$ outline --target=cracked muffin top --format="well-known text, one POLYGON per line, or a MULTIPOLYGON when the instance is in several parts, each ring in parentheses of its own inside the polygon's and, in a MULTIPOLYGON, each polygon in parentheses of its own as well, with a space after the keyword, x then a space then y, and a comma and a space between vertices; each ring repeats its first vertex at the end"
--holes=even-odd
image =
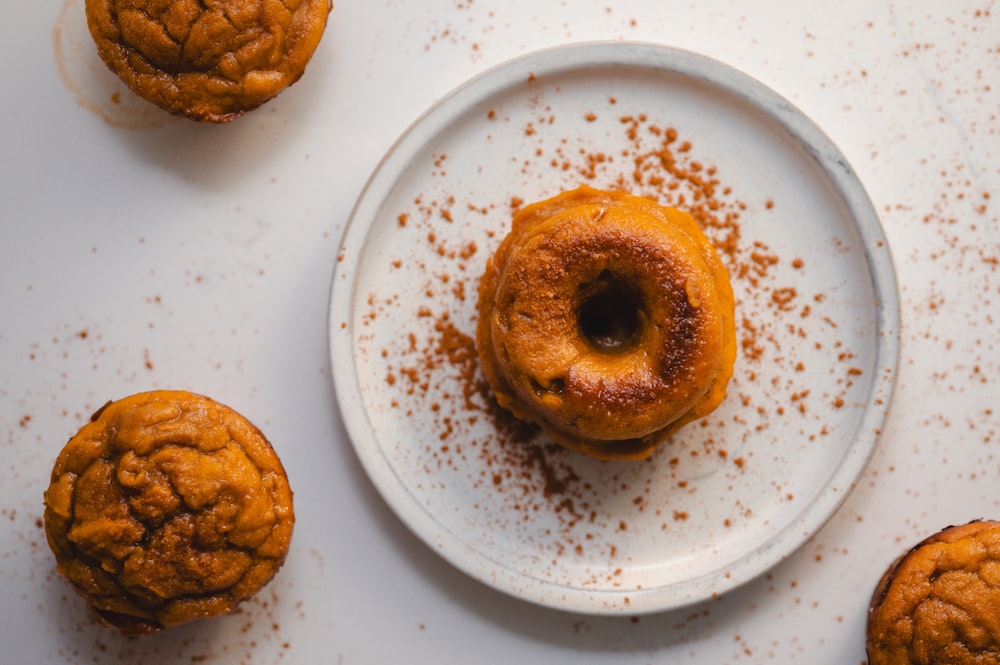
POLYGON ((200 121, 227 122, 263 104, 301 77, 324 32, 331 0, 85 0, 88 25, 102 59, 134 92, 172 113, 200 121))
POLYGON ((871 665, 1000 665, 1000 521, 983 520, 946 528, 923 540, 894 562, 885 573, 876 588, 869 609, 866 646, 871 665))
POLYGON ((86 600, 99 621, 134 636, 196 620, 227 613, 266 584, 282 565, 289 547, 294 521, 292 494, 279 458, 261 432, 237 412, 204 396, 181 391, 151 391, 106 404, 67 443, 56 460, 45 496, 44 525, 48 542, 56 558, 58 570, 86 600))

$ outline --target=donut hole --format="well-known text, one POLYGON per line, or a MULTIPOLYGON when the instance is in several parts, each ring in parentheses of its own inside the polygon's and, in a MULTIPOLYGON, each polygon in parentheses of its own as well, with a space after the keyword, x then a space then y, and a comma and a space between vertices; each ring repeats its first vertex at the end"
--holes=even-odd
POLYGON ((605 269, 594 282, 581 286, 581 298, 577 313, 577 320, 580 334, 595 351, 605 353, 618 353, 631 349, 639 339, 642 319, 642 302, 636 286, 619 275, 605 269))

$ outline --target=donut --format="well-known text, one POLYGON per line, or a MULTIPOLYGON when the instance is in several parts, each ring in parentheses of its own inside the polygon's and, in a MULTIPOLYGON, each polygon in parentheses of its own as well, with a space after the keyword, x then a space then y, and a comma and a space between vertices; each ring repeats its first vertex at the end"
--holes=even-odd
POLYGON ((877 585, 869 606, 866 634, 866 648, 870 665, 1000 665, 1000 521, 981 520, 946 528, 921 541, 889 566, 877 585))
POLYGON ((88 27, 102 61, 135 93, 169 112, 198 121, 228 122, 265 103, 301 77, 322 36, 331 7, 330 0, 235 0, 159 2, 152 0, 85 0, 88 27))
POLYGON ((581 187, 524 207, 513 217, 511 229, 487 264, 479 285, 477 343, 482 369, 498 403, 517 417, 533 421, 557 443, 599 459, 631 460, 644 458, 683 425, 710 413, 722 402, 735 362, 734 296, 725 266, 692 215, 628 193, 581 187))
POLYGON ((239 413, 209 398, 184 391, 161 390, 141 393, 107 403, 68 441, 56 459, 44 500, 44 529, 59 571, 85 600, 99 622, 129 635, 144 635, 191 621, 226 614, 266 585, 286 559, 294 523, 292 493, 279 458, 263 434, 239 413))

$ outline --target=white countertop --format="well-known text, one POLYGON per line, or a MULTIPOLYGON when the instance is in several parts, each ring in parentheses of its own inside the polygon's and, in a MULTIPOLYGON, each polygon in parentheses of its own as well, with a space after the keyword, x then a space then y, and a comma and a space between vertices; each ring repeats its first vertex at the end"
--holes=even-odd
POLYGON ((226 126, 205 126, 170 117, 125 95, 112 102, 116 81, 98 60, 86 31, 81 0, 1 8, 4 104, 0 108, 0 358, 2 429, 0 572, 4 593, 0 629, 5 662, 414 663, 863 663, 865 612, 872 589, 886 566, 909 545, 947 525, 1000 514, 1000 211, 1000 8, 989 2, 703 2, 507 0, 420 1, 339 0, 318 51, 301 81, 261 108, 226 126), (635 40, 688 49, 740 69, 792 101, 841 149, 873 200, 889 241, 900 287, 901 353, 894 403, 875 454, 850 497, 821 531, 770 572, 721 597, 675 611, 632 617, 594 617, 540 607, 498 592, 454 569, 401 524, 368 480, 347 437, 335 403, 327 343, 327 306, 344 224, 367 179, 400 134, 448 90, 510 58, 546 47, 593 40, 635 40), (153 388, 187 388, 228 403, 256 423, 278 448, 295 492, 297 525, 289 560, 271 584, 236 615, 132 641, 95 624, 55 569, 41 527, 42 497, 56 453, 105 400, 153 388))

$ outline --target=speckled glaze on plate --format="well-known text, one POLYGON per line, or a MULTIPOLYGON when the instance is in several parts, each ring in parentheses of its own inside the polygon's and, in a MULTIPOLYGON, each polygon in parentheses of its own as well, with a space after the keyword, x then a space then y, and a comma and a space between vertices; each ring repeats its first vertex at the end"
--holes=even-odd
POLYGON ((373 484, 402 521, 446 560, 487 585, 543 606, 591 614, 640 614, 676 608, 713 597, 752 579, 794 552, 838 510, 870 457, 889 406, 897 364, 899 319, 895 278, 885 237, 867 195, 843 156, 813 123, 779 95, 739 71, 696 54, 654 45, 615 42, 581 44, 533 53, 491 70, 457 88, 418 120, 392 147, 360 195, 345 232, 331 290, 329 329, 334 382, 342 415, 354 447, 373 484), (726 401, 708 419, 683 429, 647 462, 606 464, 550 448, 543 440, 527 444, 506 439, 465 376, 475 363, 443 340, 445 327, 467 341, 475 326, 475 286, 487 258, 509 226, 511 198, 534 201, 585 181, 595 186, 620 186, 632 166, 621 128, 638 117, 641 131, 675 128, 719 178, 739 201, 741 251, 748 274, 734 274, 742 352, 726 401), (593 174, 571 168, 589 155, 593 174))

